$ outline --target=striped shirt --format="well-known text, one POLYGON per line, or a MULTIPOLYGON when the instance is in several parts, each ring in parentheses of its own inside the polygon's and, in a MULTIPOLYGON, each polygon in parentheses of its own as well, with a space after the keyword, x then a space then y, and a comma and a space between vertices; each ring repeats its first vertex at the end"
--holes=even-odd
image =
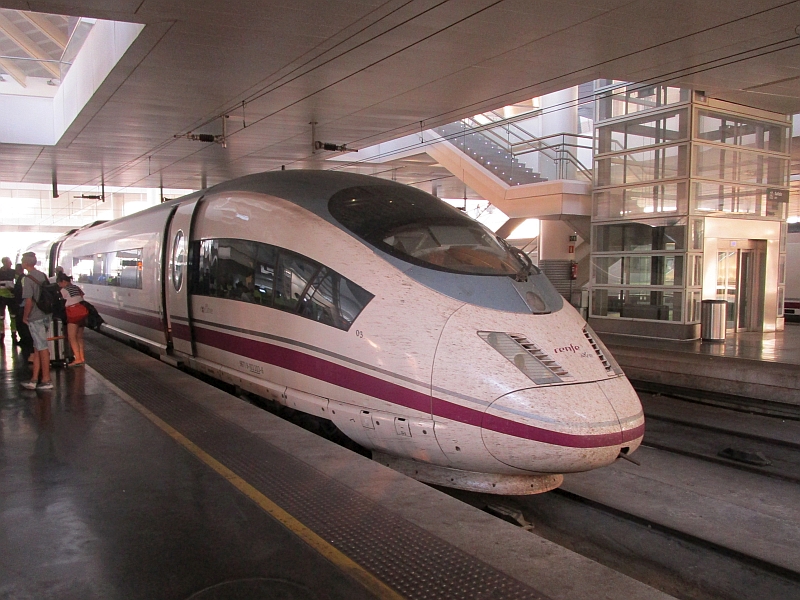
POLYGON ((66 301, 65 306, 68 307, 80 303, 83 299, 83 293, 81 289, 76 285, 70 283, 61 289, 61 293, 66 301))

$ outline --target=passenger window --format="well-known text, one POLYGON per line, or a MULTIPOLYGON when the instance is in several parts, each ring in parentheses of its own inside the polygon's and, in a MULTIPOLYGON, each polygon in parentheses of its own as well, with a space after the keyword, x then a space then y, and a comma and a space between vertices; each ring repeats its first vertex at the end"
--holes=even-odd
POLYGON ((142 289, 142 249, 133 249, 131 250, 125 250, 107 254, 107 285, 112 286, 119 286, 125 288, 142 289))
POLYGON ((347 331, 360 312, 374 296, 362 288, 330 269, 308 258, 271 245, 241 240, 222 239, 197 242, 193 247, 191 293, 254 303, 294 313, 323 324, 347 331))
POLYGON ((319 269, 319 265, 305 258, 283 250, 279 257, 274 294, 274 307, 287 312, 295 312, 299 306, 300 300, 304 295, 307 287, 319 269))
POLYGON ((254 272, 256 256, 256 243, 242 240, 220 240, 217 250, 217 296, 221 293, 224 298, 254 303, 254 272))
POLYGON ((108 252, 87 256, 73 258, 73 275, 79 283, 130 288, 131 289, 142 289, 142 248, 108 252))
POLYGON ((273 298, 275 275, 275 269, 278 251, 276 247, 265 244, 257 244, 254 280, 254 298, 256 303, 267 306, 273 306, 273 298))
POLYGON ((347 331, 352 323, 364 307, 374 296, 352 282, 324 267, 309 288, 300 310, 301 315, 312 320, 347 331))
POLYGON ((90 284, 94 284, 94 274, 95 264, 93 256, 85 256, 83 257, 74 257, 73 260, 72 275, 76 280, 77 283, 90 284))
POLYGON ((339 321, 334 299, 334 281, 339 279, 339 275, 323 267, 309 288, 301 307, 299 314, 312 320, 336 327, 339 321))
POLYGON ((105 254, 97 254, 94 258, 93 275, 93 283, 99 285, 107 285, 107 278, 105 270, 105 254))
POLYGON ((343 277, 340 277, 338 288, 338 306, 341 320, 339 328, 347 330, 366 305, 374 298, 374 295, 368 292, 356 284, 343 277))
POLYGON ((216 242, 212 240, 205 240, 197 243, 199 247, 193 252, 193 256, 197 256, 196 269, 193 269, 194 273, 194 278, 191 293, 207 296, 216 296, 216 279, 215 275, 216 249, 216 242))

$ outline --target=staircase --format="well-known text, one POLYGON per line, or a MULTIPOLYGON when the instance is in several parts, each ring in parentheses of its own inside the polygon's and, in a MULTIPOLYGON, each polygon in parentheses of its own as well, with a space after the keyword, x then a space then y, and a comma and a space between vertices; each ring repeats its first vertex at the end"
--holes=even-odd
POLYGON ((434 131, 459 149, 507 184, 513 186, 542 182, 547 180, 517 159, 506 149, 479 131, 475 131, 459 120, 458 122, 435 128, 434 131))

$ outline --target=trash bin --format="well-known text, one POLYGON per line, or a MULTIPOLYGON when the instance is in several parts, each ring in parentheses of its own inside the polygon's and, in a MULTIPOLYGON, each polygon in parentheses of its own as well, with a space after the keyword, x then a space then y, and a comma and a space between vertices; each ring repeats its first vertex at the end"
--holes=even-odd
POLYGON ((711 341, 724 342, 726 338, 726 322, 727 302, 724 300, 702 300, 701 307, 701 337, 703 341, 711 341))

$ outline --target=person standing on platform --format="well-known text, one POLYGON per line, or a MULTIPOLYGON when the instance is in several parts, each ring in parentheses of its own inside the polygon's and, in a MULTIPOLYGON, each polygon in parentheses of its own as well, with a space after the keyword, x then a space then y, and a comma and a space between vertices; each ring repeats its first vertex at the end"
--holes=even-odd
POLYGON ((72 278, 62 271, 58 273, 56 280, 65 301, 68 337, 74 356, 74 361, 68 366, 73 367, 83 366, 85 363, 83 334, 89 312, 86 306, 82 303, 84 294, 80 287, 72 283, 72 278))
POLYGON ((22 298, 25 303, 23 317, 23 323, 28 324, 34 345, 32 379, 21 384, 25 389, 39 389, 46 390, 53 389, 53 385, 50 375, 50 355, 48 347, 48 341, 51 317, 40 310, 36 304, 37 300, 42 292, 42 285, 47 282, 47 276, 36 268, 36 255, 32 252, 25 252, 22 257, 22 264, 27 273, 23 280, 23 287, 22 298), (41 381, 38 380, 41 373, 41 381))
POLYGON ((14 286, 15 272, 12 266, 11 260, 7 257, 3 257, 0 269, 0 346, 4 345, 5 331, 5 313, 7 308, 9 314, 10 330, 13 346, 18 343, 17 336, 16 319, 17 305, 14 296, 14 286))
POLYGON ((25 273, 21 263, 17 263, 15 270, 14 295, 16 310, 16 325, 19 338, 19 346, 21 350, 21 356, 23 364, 27 364, 28 360, 33 352, 33 341, 28 326, 23 322, 24 304, 22 297, 23 281, 25 278, 25 273))

